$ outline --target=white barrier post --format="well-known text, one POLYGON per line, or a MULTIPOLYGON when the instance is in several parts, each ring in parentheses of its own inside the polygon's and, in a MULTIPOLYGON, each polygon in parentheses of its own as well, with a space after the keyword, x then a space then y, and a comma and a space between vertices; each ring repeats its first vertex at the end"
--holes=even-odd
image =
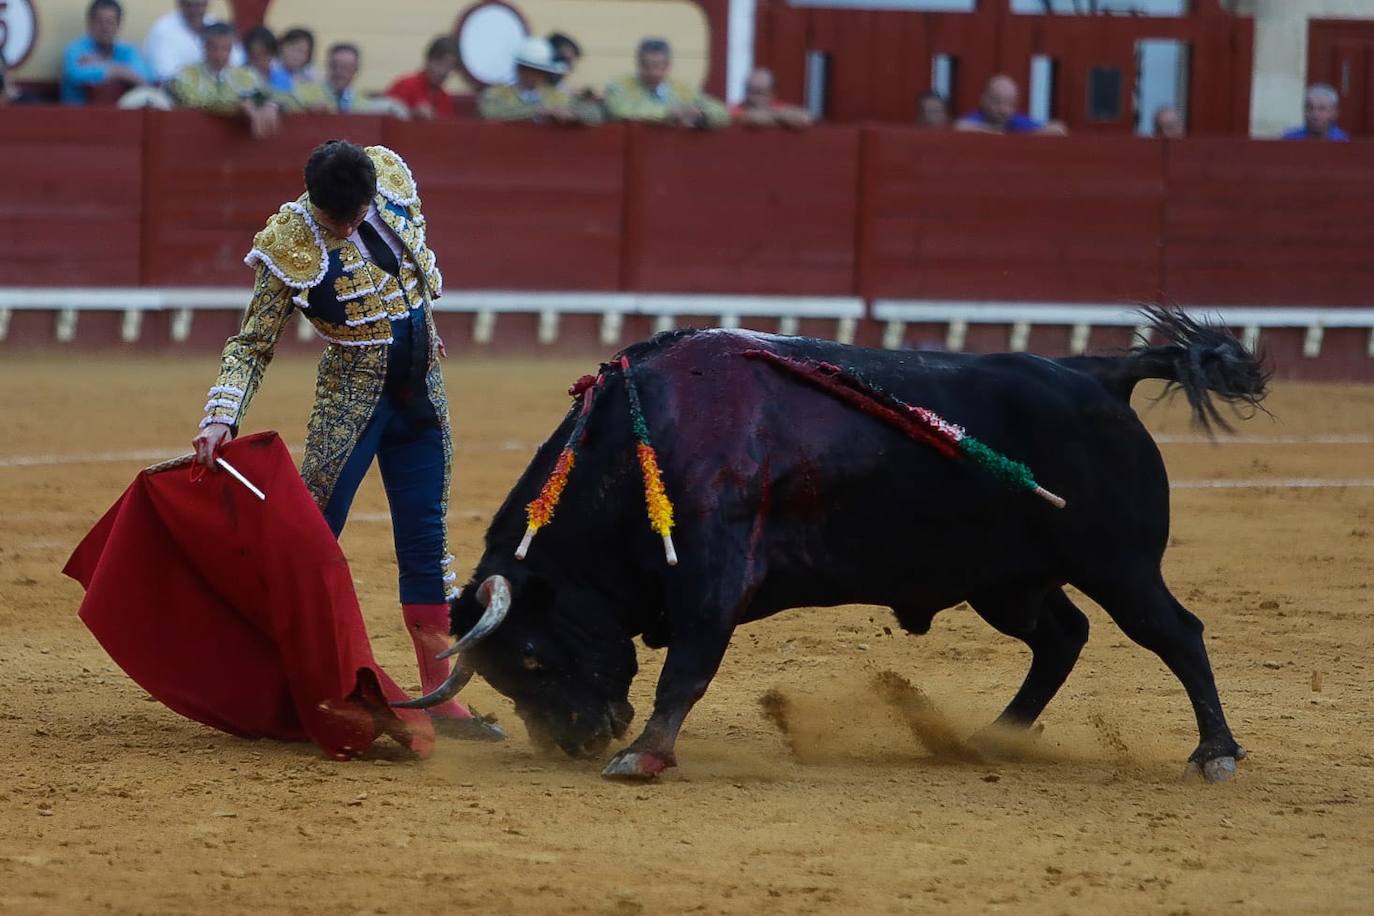
POLYGON ((557 342, 559 330, 559 313, 555 309, 547 308, 540 311, 537 332, 537 340, 542 345, 551 345, 557 342))
POLYGON ((140 309, 130 308, 124 311, 121 326, 121 338, 124 343, 136 343, 140 336, 142 320, 142 313, 140 309))
POLYGON ((474 343, 481 345, 488 345, 493 341, 496 322, 496 313, 490 310, 481 310, 474 315, 473 336, 474 343))
POLYGON ((1025 352, 1028 347, 1031 328, 1031 323, 1025 320, 1014 321, 1010 329, 1009 347, 1012 352, 1025 352))
POLYGON ((1076 356, 1084 354, 1088 350, 1091 332, 1091 324, 1080 322, 1074 325, 1072 329, 1069 346, 1071 354, 1076 356))
POLYGON ((69 307, 60 309, 57 313, 55 321, 55 336, 57 341, 61 343, 67 343, 74 340, 78 321, 78 313, 77 309, 69 307))
POLYGON ((946 340, 946 349, 951 352, 962 352, 966 342, 968 327, 968 322, 963 319, 953 319, 949 321, 946 340))
POLYGON ((885 323, 882 344, 884 349, 892 350, 899 349, 904 342, 906 325, 904 321, 895 320, 885 323))
POLYGON ((619 342, 621 337, 623 324, 623 314, 618 311, 607 311, 603 313, 600 329, 600 342, 603 347, 615 347, 619 342))
POLYGON ((1321 322, 1313 322, 1307 329, 1303 346, 1303 355, 1307 358, 1315 358, 1320 356, 1324 333, 1324 328, 1321 322))
POLYGON ((179 308, 174 311, 171 319, 169 331, 172 341, 182 343, 188 340, 193 321, 193 311, 188 308, 179 308))

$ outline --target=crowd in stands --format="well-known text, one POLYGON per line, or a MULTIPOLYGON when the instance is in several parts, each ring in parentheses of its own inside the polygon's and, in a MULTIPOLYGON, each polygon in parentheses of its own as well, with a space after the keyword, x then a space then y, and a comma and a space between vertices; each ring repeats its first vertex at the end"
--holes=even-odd
MULTIPOLYGON (((292 28, 279 35, 260 25, 240 37, 231 26, 207 15, 208 0, 175 0, 174 8, 154 22, 141 48, 119 39, 124 11, 119 0, 91 0, 86 17, 87 33, 71 42, 64 53, 60 97, 64 104, 118 104, 123 107, 185 107, 243 120, 255 137, 271 136, 284 116, 299 112, 388 114, 403 118, 442 119, 458 117, 458 105, 444 86, 461 62, 454 38, 437 36, 425 50, 420 69, 393 82, 383 93, 367 98, 354 89, 363 61, 357 44, 336 42, 325 51, 323 73, 315 68, 315 36, 306 28, 292 28)), ((805 129, 813 122, 807 109, 776 100, 773 73, 759 68, 748 75, 741 104, 731 107, 672 76, 673 52, 667 40, 645 37, 635 50, 635 70, 600 89, 570 85, 582 51, 573 37, 556 31, 546 37, 527 37, 514 52, 513 83, 485 88, 477 98, 477 112, 483 119, 589 126, 610 120, 638 121, 683 128, 719 129, 733 124, 753 128, 805 129)), ((998 74, 988 81, 975 109, 955 118, 947 99, 933 90, 918 97, 917 125, 922 128, 988 134, 1066 135, 1066 126, 1058 121, 1041 121, 1019 111, 1020 88, 1012 77, 998 74)), ((1349 137, 1337 124, 1340 97, 1334 88, 1319 83, 1306 90, 1303 126, 1283 134, 1285 140, 1347 141, 1349 137)), ((1186 135, 1184 115, 1173 105, 1157 108, 1151 122, 1154 137, 1177 139, 1186 135)), ((0 58, 0 105, 20 99, 17 89, 5 82, 4 61, 0 58)))

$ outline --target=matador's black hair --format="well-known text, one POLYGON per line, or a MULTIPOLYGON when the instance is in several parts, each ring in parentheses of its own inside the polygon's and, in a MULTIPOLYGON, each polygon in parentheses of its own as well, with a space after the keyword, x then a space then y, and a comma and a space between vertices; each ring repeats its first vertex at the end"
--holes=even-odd
POLYGON ((330 218, 345 221, 353 219, 376 195, 376 170, 371 160, 362 148, 345 140, 329 140, 317 147, 312 153, 305 167, 305 182, 311 203, 330 218))

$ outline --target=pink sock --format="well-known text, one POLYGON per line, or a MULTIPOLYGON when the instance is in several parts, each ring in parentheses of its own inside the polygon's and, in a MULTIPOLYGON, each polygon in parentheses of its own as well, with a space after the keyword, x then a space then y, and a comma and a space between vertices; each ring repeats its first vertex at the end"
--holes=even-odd
MULTIPOLYGON (((403 617, 415 648, 423 692, 428 693, 437 688, 449 674, 451 664, 446 660, 439 660, 434 657, 450 645, 449 627, 450 621, 447 604, 403 604, 403 617)), ((472 714, 466 707, 455 700, 450 700, 427 710, 432 717, 460 719, 472 718, 472 714)))

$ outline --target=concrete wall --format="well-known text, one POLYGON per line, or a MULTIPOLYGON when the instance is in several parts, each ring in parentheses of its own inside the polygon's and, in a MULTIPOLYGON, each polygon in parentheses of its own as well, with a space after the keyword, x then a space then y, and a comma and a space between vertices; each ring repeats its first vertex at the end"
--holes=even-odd
POLYGON ((1374 0, 1239 0, 1236 12, 1253 15, 1256 21, 1253 83, 1251 109, 1251 134, 1257 137, 1275 136, 1284 130, 1301 124, 1304 88, 1307 81, 1308 21, 1314 18, 1355 19, 1374 19, 1374 0))

